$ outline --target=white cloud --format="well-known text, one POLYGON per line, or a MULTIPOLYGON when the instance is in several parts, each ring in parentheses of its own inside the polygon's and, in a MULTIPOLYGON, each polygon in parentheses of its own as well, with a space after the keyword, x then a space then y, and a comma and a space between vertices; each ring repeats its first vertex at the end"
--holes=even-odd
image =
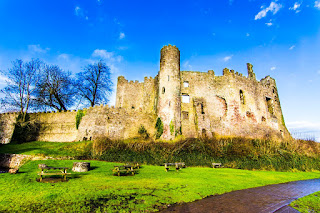
POLYGON ((0 85, 6 85, 6 81, 7 82, 10 80, 8 78, 2 75, 0 75, 0 85))
POLYGON ((112 52, 108 52, 105 50, 101 49, 97 49, 92 53, 92 57, 99 57, 105 59, 109 59, 113 57, 114 53, 112 52))
POLYGON ((82 9, 78 6, 76 6, 74 10, 76 16, 82 16, 83 14, 82 9))
POLYGON ((81 8, 78 6, 76 6, 74 10, 74 14, 79 17, 84 18, 86 20, 90 19, 89 18, 89 17, 85 15, 85 11, 81 8))
POLYGON ((233 56, 234 55, 229 55, 231 56, 227 56, 222 59, 226 62, 230 60, 233 56))
POLYGON ((34 53, 45 53, 49 51, 51 49, 49 48, 40 48, 42 47, 38 44, 36 45, 28 45, 28 50, 34 53))
POLYGON ((293 10, 296 11, 297 14, 299 12, 302 11, 297 9, 300 8, 301 4, 300 4, 297 2, 295 2, 293 6, 294 7, 290 7, 289 10, 293 10))
POLYGON ((121 62, 123 58, 121 57, 123 56, 115 56, 114 52, 109 52, 105 50, 101 49, 97 49, 92 53, 92 57, 99 58, 101 58, 108 61, 115 62, 115 61, 117 62, 121 62))
POLYGON ((213 36, 217 35, 215 34, 217 33, 212 33, 213 36))
POLYGON ((266 17, 266 16, 268 12, 272 12, 274 16, 282 7, 282 5, 275 2, 271 2, 269 6, 269 7, 263 9, 263 7, 261 7, 262 10, 255 16, 255 20, 256 20, 266 17))
POLYGON ((319 10, 320 8, 320 1, 315 1, 315 3, 314 7, 318 8, 319 10))
POLYGON ((119 39, 124 39, 125 37, 125 33, 121 32, 120 31, 119 39))
POLYGON ((294 121, 292 122, 286 122, 286 126, 291 129, 301 129, 306 128, 319 130, 320 132, 320 123, 317 123, 305 121, 294 121))
POLYGON ((289 50, 293 50, 295 47, 295 45, 292 45, 289 49, 289 50))
POLYGON ((291 122, 286 122, 286 125, 292 134, 292 136, 295 138, 308 139, 314 139, 319 142, 320 142, 320 123, 305 121, 295 121, 291 122))
POLYGON ((248 33, 246 33, 246 36, 249 37, 251 35, 248 33))
POLYGON ((192 66, 190 65, 188 60, 184 62, 183 65, 184 69, 189 70, 189 71, 192 70, 192 66))
POLYGON ((272 26, 274 24, 272 22, 269 22, 265 23, 268 27, 272 26))
POLYGON ((70 59, 70 55, 68 54, 63 53, 63 54, 58 55, 58 59, 69 60, 70 59))
POLYGON ((292 136, 296 138, 309 139, 314 139, 319 142, 320 142, 320 123, 311 122, 307 121, 295 121, 293 122, 287 122, 286 125, 292 134, 292 136))
POLYGON ((274 66, 269 69, 272 71, 276 69, 277 68, 274 66))
POLYGON ((319 70, 317 72, 320 76, 320 70, 319 70))

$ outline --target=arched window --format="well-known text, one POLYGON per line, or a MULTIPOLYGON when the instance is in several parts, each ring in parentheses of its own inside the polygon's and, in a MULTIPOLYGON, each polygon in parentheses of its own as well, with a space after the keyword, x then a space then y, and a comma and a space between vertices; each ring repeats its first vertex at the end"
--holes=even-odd
POLYGON ((241 104, 245 104, 245 102, 244 95, 242 90, 240 90, 240 102, 241 104))
POLYGON ((162 94, 165 94, 165 87, 163 87, 162 90, 162 94))

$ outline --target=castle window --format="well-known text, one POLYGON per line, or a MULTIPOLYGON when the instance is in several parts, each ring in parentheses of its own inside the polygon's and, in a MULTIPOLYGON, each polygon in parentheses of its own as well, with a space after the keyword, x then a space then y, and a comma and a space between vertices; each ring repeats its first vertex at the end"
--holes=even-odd
POLYGON ((170 76, 168 74, 168 82, 170 80, 170 76))
POLYGON ((183 120, 189 120, 189 113, 186 111, 182 111, 182 116, 183 120))
POLYGON ((266 118, 263 116, 262 115, 261 121, 264 122, 266 121, 266 118))
POLYGON ((204 111, 204 107, 202 103, 201 104, 201 114, 205 114, 204 111))
POLYGON ((162 90, 162 94, 165 94, 165 87, 163 87, 162 90))
POLYGON ((267 97, 266 98, 267 105, 268 111, 271 115, 272 114, 274 113, 273 100, 271 98, 267 97))
POLYGON ((184 81, 183 84, 184 87, 189 87, 189 82, 188 81, 184 81))
POLYGON ((169 100, 169 106, 170 108, 170 103, 171 103, 169 100))
POLYGON ((240 102, 241 104, 245 104, 245 102, 244 95, 242 90, 240 90, 240 102))
POLYGON ((182 94, 182 103, 190 103, 190 98, 188 94, 182 94))

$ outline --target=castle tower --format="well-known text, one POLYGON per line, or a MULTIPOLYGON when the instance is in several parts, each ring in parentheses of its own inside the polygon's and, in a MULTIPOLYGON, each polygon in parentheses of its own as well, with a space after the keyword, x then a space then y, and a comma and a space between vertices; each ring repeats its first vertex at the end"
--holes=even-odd
POLYGON ((253 65, 249 63, 247 63, 248 78, 253 79, 257 80, 256 79, 255 72, 254 74, 252 67, 253 69, 253 65))
POLYGON ((180 70, 180 53, 179 49, 175 46, 167 45, 169 46, 164 46, 161 50, 160 66, 159 77, 158 105, 157 109, 158 115, 162 120, 164 129, 163 133, 162 138, 167 140, 172 139, 175 137, 177 131, 179 131, 181 126, 181 98, 180 93, 181 89, 180 70))

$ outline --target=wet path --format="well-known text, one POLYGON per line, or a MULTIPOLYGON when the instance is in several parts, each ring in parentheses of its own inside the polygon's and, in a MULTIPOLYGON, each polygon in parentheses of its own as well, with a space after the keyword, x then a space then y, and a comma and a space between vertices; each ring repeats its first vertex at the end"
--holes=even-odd
POLYGON ((294 212, 293 210, 285 206, 298 198, 305 196, 320 190, 320 179, 315 179, 311 180, 307 180, 291 182, 282 184, 278 184, 242 190, 232 192, 220 195, 213 196, 194 202, 172 207, 161 212, 170 213, 175 212, 184 213, 195 213, 222 212, 230 213, 234 212, 241 213, 268 213, 277 211, 280 212, 294 212))

